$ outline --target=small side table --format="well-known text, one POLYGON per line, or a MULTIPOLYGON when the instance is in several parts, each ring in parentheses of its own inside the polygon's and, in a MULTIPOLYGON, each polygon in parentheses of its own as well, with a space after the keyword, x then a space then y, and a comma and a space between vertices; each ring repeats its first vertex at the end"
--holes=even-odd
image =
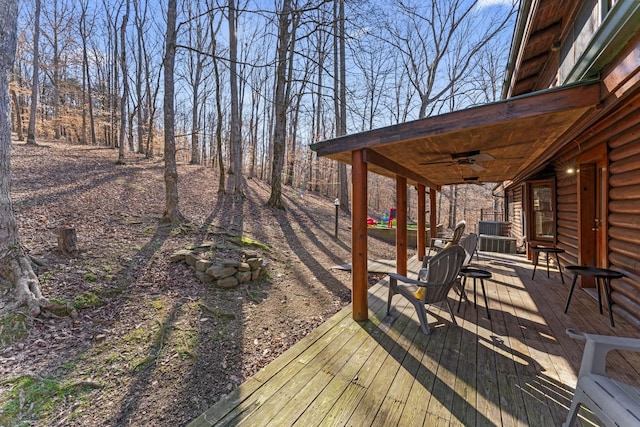
POLYGON ((474 308, 477 308, 476 279, 479 279, 483 294, 484 298, 487 316, 490 320, 490 313, 488 308, 488 304, 483 280, 491 278, 492 274, 488 271, 472 267, 463 267, 461 270, 460 275, 464 278, 462 282, 462 287, 460 291, 460 296, 457 311, 459 311, 462 300, 464 294, 466 299, 465 289, 466 281, 468 277, 473 279, 474 304, 474 308))
POLYGON ((564 312, 567 313, 570 302, 578 276, 589 277, 595 278, 598 295, 599 311, 603 315, 601 291, 601 285, 605 295, 606 300, 608 307, 611 327, 615 327, 611 305, 611 295, 610 280, 624 277, 624 274, 620 272, 608 269, 589 266, 567 265, 565 269, 573 273, 574 277, 572 283, 568 296, 564 312))
POLYGON ((563 253, 566 251, 563 249, 552 247, 535 246, 531 246, 529 249, 534 253, 534 267, 532 277, 532 281, 535 276, 536 269, 538 262, 539 253, 541 252, 546 254, 546 259, 547 275, 549 279, 549 254, 555 254, 556 262, 561 276, 561 280, 563 284, 565 283, 558 255, 559 253, 563 253))

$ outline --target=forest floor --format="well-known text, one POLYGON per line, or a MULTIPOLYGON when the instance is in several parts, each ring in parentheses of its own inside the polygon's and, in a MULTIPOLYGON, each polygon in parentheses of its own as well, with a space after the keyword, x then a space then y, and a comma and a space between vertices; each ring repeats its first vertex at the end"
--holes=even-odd
MULTIPOLYGON (((268 184, 258 180, 246 180, 245 199, 239 202, 218 193, 217 169, 182 164, 178 165, 180 209, 190 223, 174 229, 160 224, 165 199, 163 161, 128 153, 125 165, 116 166, 116 150, 44 141, 38 148, 15 142, 12 147, 11 191, 22 242, 29 254, 43 265, 36 270, 45 296, 54 301, 72 303, 79 317, 29 318, 0 319, 0 425, 75 426, 184 426, 350 302, 350 273, 330 268, 350 261, 350 217, 340 214, 338 239, 334 238, 335 209, 332 200, 287 187, 283 188, 285 211, 265 207, 270 191, 268 184), (266 271, 258 280, 226 290, 198 279, 193 269, 182 262, 172 263, 169 258, 175 251, 207 241, 216 243, 215 259, 240 259, 241 249, 253 248, 265 259, 266 271), (65 256, 57 251, 57 230, 62 227, 75 227, 80 251, 76 257, 65 256)), ((370 238, 369 257, 393 259, 396 252, 392 246, 370 238)), ((9 289, 0 287, 0 302, 9 289)))

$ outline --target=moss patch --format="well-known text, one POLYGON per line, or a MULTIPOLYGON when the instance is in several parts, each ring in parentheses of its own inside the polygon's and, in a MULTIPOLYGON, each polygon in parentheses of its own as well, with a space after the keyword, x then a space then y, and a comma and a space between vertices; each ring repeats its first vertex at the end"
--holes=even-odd
POLYGON ((73 307, 77 309, 81 309, 86 308, 93 307, 93 308, 102 306, 104 303, 95 293, 91 292, 85 292, 75 297, 72 303, 73 307))
POLYGON ((258 241, 252 239, 246 236, 239 236, 234 239, 240 244, 240 245, 250 247, 255 247, 270 251, 271 248, 267 245, 258 241))
POLYGON ((86 394, 91 390, 100 386, 96 384, 87 382, 75 383, 60 382, 52 379, 24 376, 4 383, 12 386, 1 403, 2 407, 0 414, 0 425, 24 426, 32 425, 30 420, 39 419, 50 414, 56 403, 70 399, 74 400, 86 394))
POLYGON ((6 315, 0 318, 0 348, 3 348, 27 336, 31 326, 28 316, 20 312, 14 312, 6 315))

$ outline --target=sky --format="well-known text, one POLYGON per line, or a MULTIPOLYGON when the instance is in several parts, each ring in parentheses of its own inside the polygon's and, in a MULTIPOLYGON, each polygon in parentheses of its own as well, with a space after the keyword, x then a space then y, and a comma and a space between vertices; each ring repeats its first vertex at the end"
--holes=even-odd
POLYGON ((493 6, 511 6, 513 0, 480 0, 477 7, 479 8, 483 8, 493 6))

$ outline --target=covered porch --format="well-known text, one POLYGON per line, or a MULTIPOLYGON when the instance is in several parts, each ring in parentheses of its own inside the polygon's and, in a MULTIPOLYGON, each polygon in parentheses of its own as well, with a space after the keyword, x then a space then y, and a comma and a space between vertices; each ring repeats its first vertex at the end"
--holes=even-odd
MULTIPOLYGON (((430 305, 428 312, 432 335, 422 334, 414 308, 399 296, 395 296, 390 317, 386 315, 387 278, 368 289, 368 322, 358 322, 352 319, 352 307, 348 306, 191 423, 192 427, 222 425, 382 425, 560 425, 565 419, 575 386, 583 345, 565 334, 567 328, 612 335, 640 337, 639 330, 617 317, 615 330, 611 328, 606 314, 598 315, 597 302, 583 290, 575 292, 567 315, 563 311, 571 280, 562 285, 557 269, 548 279, 545 271, 538 271, 532 281, 532 263, 522 256, 481 252, 474 264, 492 272, 492 279, 485 281, 491 319, 487 317, 480 289, 477 309, 465 301, 457 313, 457 295, 452 291, 449 296, 459 325, 454 327, 446 309, 430 305)), ((639 354, 612 352, 606 366, 611 375, 638 386, 640 363, 639 354)), ((409 274, 416 274, 421 263, 414 257, 407 262, 409 274)), ((592 425, 589 414, 582 410, 582 425, 592 425)))

